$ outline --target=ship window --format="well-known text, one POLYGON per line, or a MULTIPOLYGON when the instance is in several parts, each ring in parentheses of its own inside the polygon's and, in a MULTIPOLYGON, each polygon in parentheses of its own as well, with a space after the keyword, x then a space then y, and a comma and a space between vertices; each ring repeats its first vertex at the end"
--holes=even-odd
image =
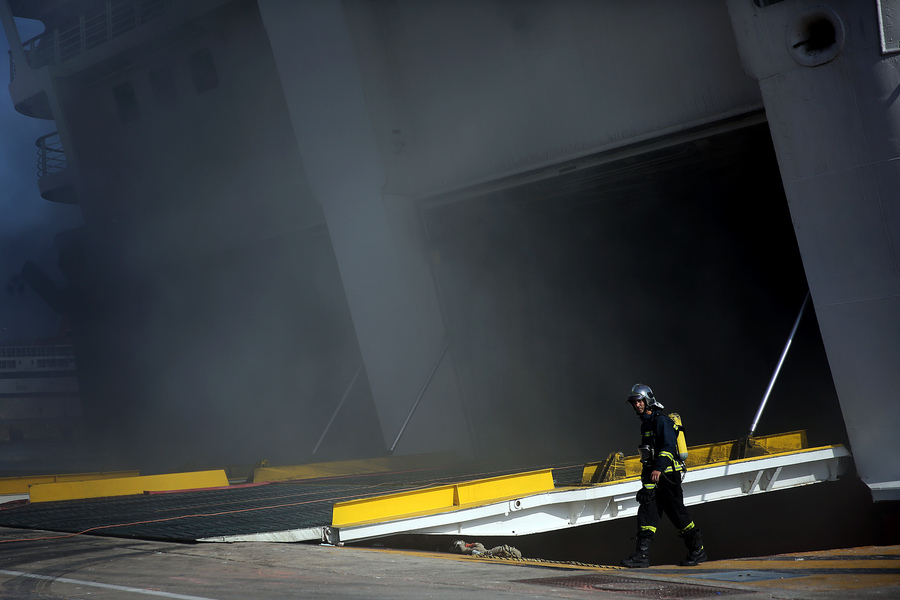
POLYGON ((188 56, 188 63, 192 76, 195 88, 199 94, 217 87, 219 83, 216 68, 211 53, 208 48, 193 53, 188 56))
POLYGON ((177 92, 174 78, 171 72, 168 68, 160 68, 149 72, 149 81, 152 92, 155 98, 159 104, 165 106, 173 104, 177 101, 177 92))
POLYGON ((132 84, 129 82, 124 82, 113 87, 113 93, 116 103, 119 115, 120 121, 124 123, 137 120, 140 116, 140 111, 137 100, 137 97, 132 84))

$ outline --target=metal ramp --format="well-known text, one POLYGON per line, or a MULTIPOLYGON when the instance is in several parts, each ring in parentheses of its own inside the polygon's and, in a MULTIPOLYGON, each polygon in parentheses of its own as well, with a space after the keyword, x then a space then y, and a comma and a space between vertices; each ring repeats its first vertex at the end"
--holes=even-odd
MULTIPOLYGON (((422 534, 474 536, 519 536, 562 529, 635 516, 639 507, 634 495, 640 487, 638 458, 612 455, 607 461, 585 465, 581 486, 554 487, 550 469, 338 503, 333 506, 332 525, 323 529, 326 542, 337 544, 400 534, 422 534)), ((687 475, 683 483, 685 504, 692 505, 770 492, 834 480, 844 473, 851 455, 842 445, 808 448, 804 431, 751 439, 746 458, 733 459, 739 442, 729 442, 691 448, 687 475)))
MULTIPOLYGON (((603 461, 586 465, 568 464, 524 473, 487 464, 434 464, 435 457, 427 457, 432 467, 400 461, 361 465, 347 463, 259 470, 254 483, 209 489, 135 493, 131 495, 36 502, 21 500, 0 504, 0 526, 83 534, 175 541, 350 542, 405 533, 477 536, 519 536, 635 516, 640 465, 637 458, 614 454, 603 461), (480 470, 487 478, 471 479, 480 470)), ((808 448, 803 431, 751 439, 747 445, 733 442, 691 447, 684 487, 686 505, 692 505, 797 487, 837 479, 849 464, 850 453, 841 446, 808 448)))

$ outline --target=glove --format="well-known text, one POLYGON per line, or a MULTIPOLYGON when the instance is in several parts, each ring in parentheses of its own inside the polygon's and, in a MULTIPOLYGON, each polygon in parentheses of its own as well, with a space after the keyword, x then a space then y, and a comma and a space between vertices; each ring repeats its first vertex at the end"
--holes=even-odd
POLYGON ((636 494, 636 499, 639 504, 644 505, 649 503, 653 501, 655 493, 655 489, 653 488, 650 489, 642 487, 636 494))

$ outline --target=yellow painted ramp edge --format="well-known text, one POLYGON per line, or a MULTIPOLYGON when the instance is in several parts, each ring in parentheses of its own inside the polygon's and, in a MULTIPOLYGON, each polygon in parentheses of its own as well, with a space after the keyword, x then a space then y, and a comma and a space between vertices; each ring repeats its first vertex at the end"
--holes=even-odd
POLYGON ((227 487, 229 484, 224 470, 206 471, 156 475, 100 480, 45 483, 33 485, 29 488, 30 502, 42 502, 130 495, 141 494, 145 492, 227 487))
POLYGON ((305 464, 306 465, 267 466, 254 468, 247 482, 280 481, 288 481, 380 473, 395 471, 416 470, 439 467, 458 463, 458 458, 454 452, 399 456, 305 464))
MULTIPOLYGON (((752 438, 754 446, 760 449, 762 453, 742 460, 764 456, 809 449, 805 430, 796 431, 752 438)), ((688 447, 688 458, 686 462, 688 469, 697 468, 725 462, 732 462, 731 456, 734 445, 739 441, 732 440, 723 442, 688 447)), ((630 456, 623 459, 623 476, 613 478, 609 481, 620 481, 627 478, 639 476, 642 469, 639 456, 630 456)), ((592 483, 594 477, 605 461, 584 464, 582 484, 587 485, 592 483)))
POLYGON ((95 472, 85 473, 44 475, 0 478, 0 495, 11 494, 27 494, 30 486, 38 484, 71 481, 80 481, 106 479, 116 478, 135 477, 140 475, 140 470, 132 471, 95 472))
POLYGON ((432 514, 466 506, 485 504, 515 497, 554 490, 552 469, 537 471, 508 475, 374 497, 337 503, 333 507, 332 527, 340 527, 375 522, 381 522, 419 515, 432 514))

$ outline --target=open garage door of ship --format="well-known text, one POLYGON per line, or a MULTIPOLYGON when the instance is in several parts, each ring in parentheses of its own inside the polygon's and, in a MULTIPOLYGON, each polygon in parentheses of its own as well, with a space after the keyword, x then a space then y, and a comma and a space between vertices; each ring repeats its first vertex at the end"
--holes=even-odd
MULTIPOLYGON (((732 438, 745 434, 808 288, 766 122, 759 117, 612 153, 423 202, 422 213, 453 352, 479 451, 543 460, 577 458, 616 447, 633 453, 637 427, 624 402, 626 392, 636 381, 650 384, 664 405, 685 415, 691 444, 732 438)), ((847 438, 813 311, 803 321, 762 423, 762 433, 806 428, 815 442, 836 443, 847 438), (792 397, 816 398, 816 411, 788 400, 792 397)))

